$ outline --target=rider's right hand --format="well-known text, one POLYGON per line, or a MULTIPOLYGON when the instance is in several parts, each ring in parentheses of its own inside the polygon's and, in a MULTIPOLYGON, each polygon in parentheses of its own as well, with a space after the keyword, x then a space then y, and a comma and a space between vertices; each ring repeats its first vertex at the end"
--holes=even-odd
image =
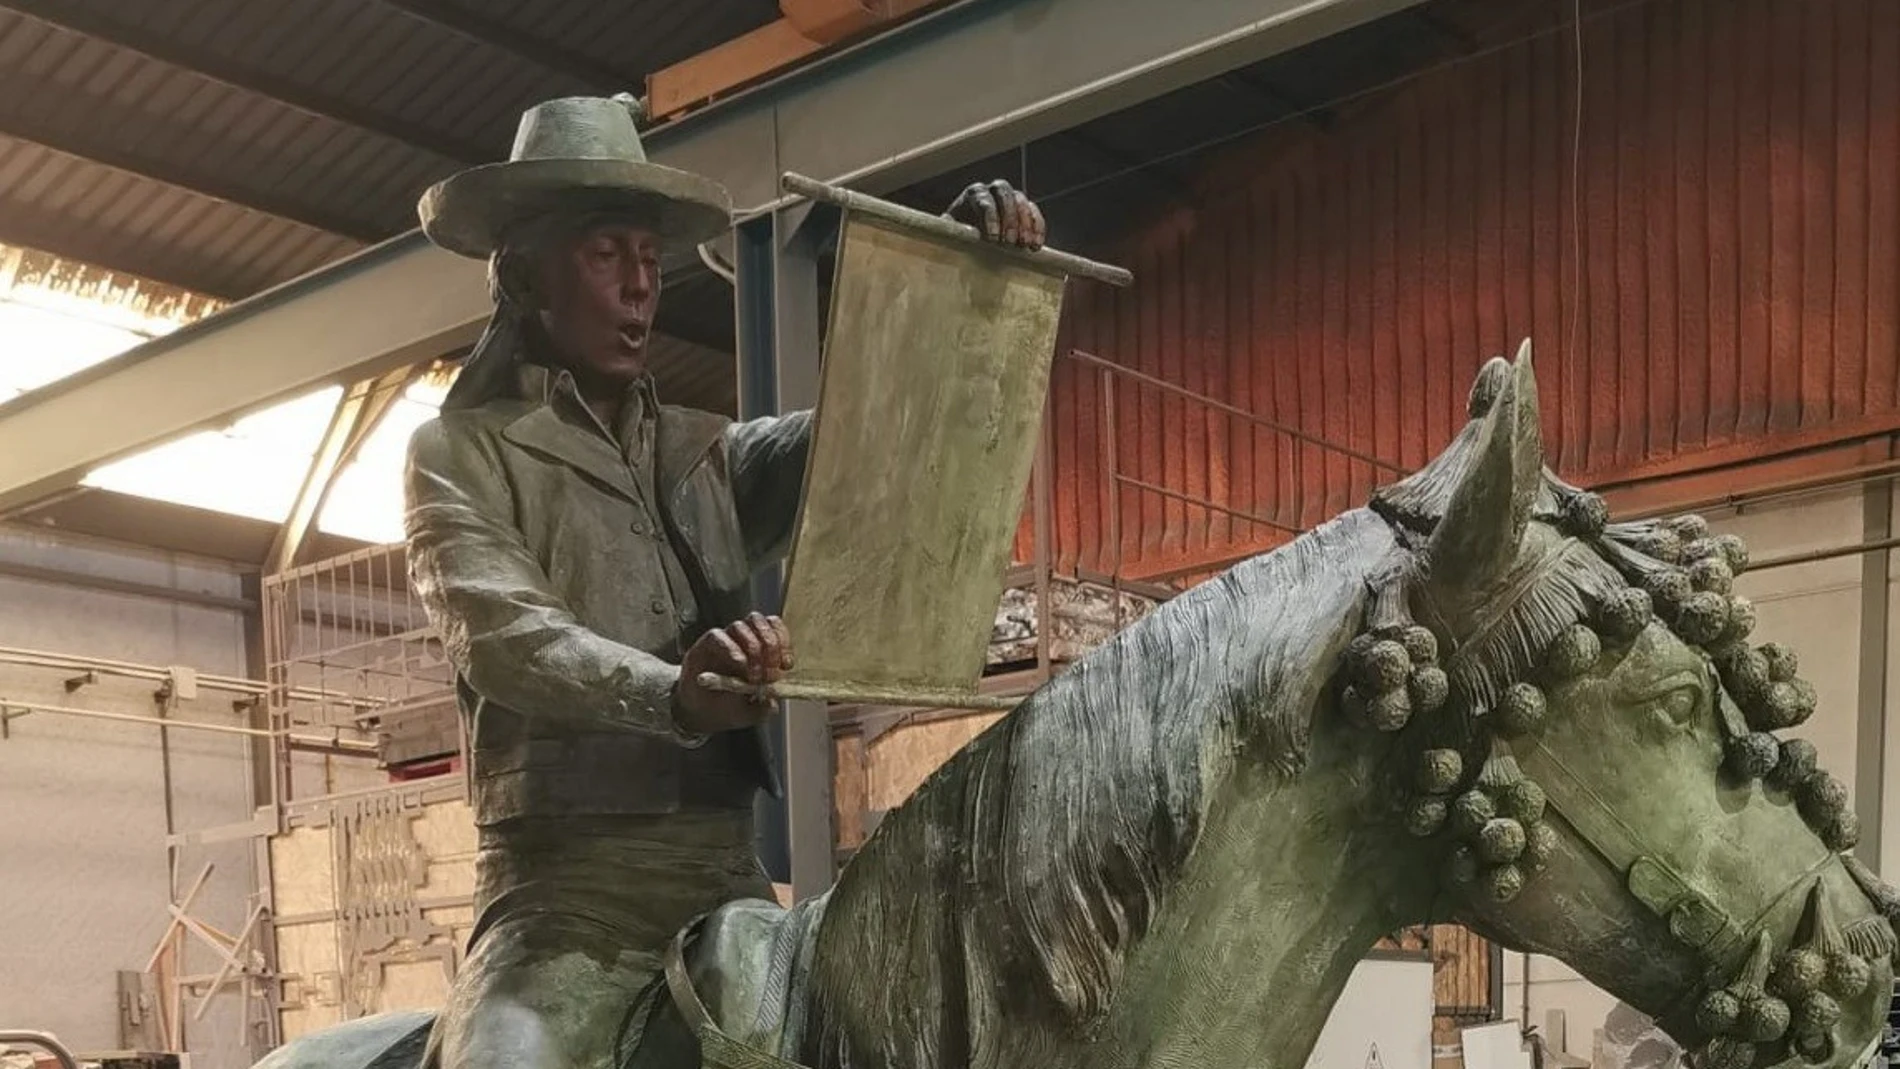
POLYGON ((754 613, 744 619, 706 633, 684 654, 676 694, 676 721, 682 729, 697 736, 755 726, 774 709, 771 701, 750 695, 711 690, 698 685, 699 675, 710 672, 760 687, 776 681, 793 663, 791 639, 781 618, 754 613))

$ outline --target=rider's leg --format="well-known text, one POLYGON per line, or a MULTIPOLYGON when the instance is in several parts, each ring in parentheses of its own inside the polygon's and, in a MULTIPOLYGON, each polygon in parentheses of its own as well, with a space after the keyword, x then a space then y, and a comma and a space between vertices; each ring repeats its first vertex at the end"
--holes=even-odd
POLYGON ((505 921, 486 932, 460 972, 433 1039, 431 1063, 445 1069, 611 1069, 622 1024, 635 998, 659 969, 659 954, 644 948, 609 949, 607 932, 565 918, 528 916, 505 921))
POLYGON ((771 898, 771 888, 752 850, 751 813, 681 814, 651 819, 554 822, 484 830, 478 865, 478 930, 432 1036, 426 1066, 434 1069, 611 1069, 620 1035, 636 997, 660 973, 664 948, 677 931, 696 917, 733 898, 771 898))

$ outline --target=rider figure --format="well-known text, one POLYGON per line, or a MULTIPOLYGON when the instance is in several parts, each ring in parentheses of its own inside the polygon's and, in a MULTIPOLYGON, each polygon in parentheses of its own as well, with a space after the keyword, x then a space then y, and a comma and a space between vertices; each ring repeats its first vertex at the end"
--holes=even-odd
MULTIPOLYGON (((405 482, 410 575, 451 660, 471 738, 469 775, 480 838, 474 928, 465 962, 431 1037, 427 1065, 471 1069, 610 1066, 628 1008, 659 970, 664 945, 689 920, 733 898, 771 898, 771 888, 755 856, 752 807, 757 790, 777 790, 762 736, 770 705, 696 685, 702 671, 766 684, 792 664, 792 643, 782 622, 751 611, 749 579, 783 552, 794 521, 810 434, 810 413, 744 422, 658 403, 647 364, 663 254, 714 239, 730 225, 729 198, 714 181, 646 162, 629 99, 565 98, 526 111, 509 161, 466 170, 426 192, 419 209, 428 238, 458 255, 489 259, 495 313, 436 418, 414 434, 405 482)), ((1043 220, 1030 202, 1001 182, 967 188, 949 211, 995 240, 1039 246, 1043 220)))

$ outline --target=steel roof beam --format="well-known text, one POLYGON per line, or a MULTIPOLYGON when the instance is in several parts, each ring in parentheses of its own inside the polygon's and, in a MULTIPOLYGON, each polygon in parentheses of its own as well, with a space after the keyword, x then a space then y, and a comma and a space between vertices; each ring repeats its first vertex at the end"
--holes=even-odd
POLYGON ((222 425, 272 404, 320 388, 372 378, 399 367, 427 362, 473 342, 490 310, 483 263, 456 257, 428 245, 411 242, 380 245, 325 271, 299 279, 68 378, 0 404, 0 515, 76 484, 96 467, 182 435, 222 425))
POLYGON ((636 89, 642 80, 639 76, 616 70, 607 63, 530 34, 515 26, 505 24, 448 0, 382 0, 386 4, 422 21, 470 40, 527 61, 552 72, 563 74, 593 85, 597 91, 608 94, 636 89))
POLYGON ((445 136, 422 125, 408 122, 267 71, 234 62, 229 56, 210 49, 158 37, 99 10, 66 0, 0 0, 0 6, 57 28, 119 48, 243 92, 267 97, 288 107, 322 119, 382 135, 397 142, 421 148, 454 162, 473 163, 492 154, 483 147, 445 136))
MULTIPOLYGON (((789 170, 878 195, 1411 6, 1419 0, 1199 0, 1191 4, 1161 4, 1148 0, 963 0, 650 132, 647 147, 656 162, 709 174, 729 186, 742 216, 755 216, 780 205, 779 176, 789 170)), ((103 463, 325 384, 360 381, 399 365, 433 359, 475 338, 490 311, 481 264, 441 253, 412 232, 65 381, 0 405, 0 513, 69 486, 103 463)), ((49 0, 3 0, 8 6, 55 7, 49 0)))
POLYGON ((650 132, 649 151, 661 163, 718 177, 727 184, 742 215, 757 214, 784 202, 777 179, 788 170, 877 195, 1265 59, 1379 17, 1412 7, 1420 0, 1203 0, 1165 5, 1151 0, 961 0, 650 132))

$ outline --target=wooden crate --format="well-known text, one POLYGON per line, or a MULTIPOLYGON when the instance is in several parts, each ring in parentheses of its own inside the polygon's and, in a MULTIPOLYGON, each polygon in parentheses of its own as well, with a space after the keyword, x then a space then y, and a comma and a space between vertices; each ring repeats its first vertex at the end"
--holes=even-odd
POLYGON ((843 725, 834 735, 834 770, 833 811, 836 847, 844 854, 859 847, 883 814, 897 807, 946 760, 1001 717, 1002 713, 967 710, 920 710, 894 722, 874 720, 843 725))

